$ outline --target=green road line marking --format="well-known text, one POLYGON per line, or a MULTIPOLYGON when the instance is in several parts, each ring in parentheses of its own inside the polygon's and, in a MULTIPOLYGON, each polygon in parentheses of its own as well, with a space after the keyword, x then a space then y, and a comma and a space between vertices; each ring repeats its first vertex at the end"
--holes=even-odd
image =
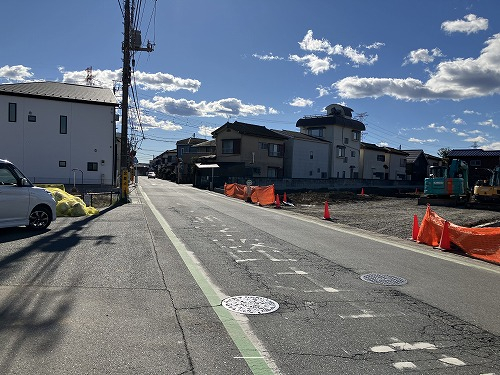
POLYGON ((234 357, 244 359, 254 375, 275 375, 280 373, 275 363, 267 354, 267 352, 256 336, 250 330, 248 318, 231 312, 221 305, 222 299, 226 297, 212 281, 194 254, 188 250, 184 244, 175 234, 169 225, 158 210, 154 206, 149 198, 139 185, 141 194, 180 256, 196 282, 202 291, 220 320, 233 342, 241 353, 241 357, 234 357))

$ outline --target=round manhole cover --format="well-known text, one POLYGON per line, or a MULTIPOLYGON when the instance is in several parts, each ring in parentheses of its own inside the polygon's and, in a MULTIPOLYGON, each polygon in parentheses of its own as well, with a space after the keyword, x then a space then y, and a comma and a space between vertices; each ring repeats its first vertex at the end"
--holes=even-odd
POLYGON ((221 304, 227 309, 234 312, 245 314, 263 314, 270 313, 276 311, 279 307, 278 303, 270 299, 258 296, 235 296, 224 299, 221 304))
POLYGON ((401 277, 391 275, 372 273, 368 274, 365 274, 361 276, 362 280, 370 283, 379 284, 389 286, 394 286, 403 285, 407 283, 407 280, 401 277))

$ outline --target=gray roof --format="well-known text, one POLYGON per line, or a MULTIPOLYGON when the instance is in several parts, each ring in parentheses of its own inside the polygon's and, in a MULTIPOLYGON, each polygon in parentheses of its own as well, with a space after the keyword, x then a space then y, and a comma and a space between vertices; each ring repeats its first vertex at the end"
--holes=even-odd
POLYGON ((320 138, 312 136, 309 135, 304 133, 286 130, 272 130, 280 134, 284 135, 289 138, 300 139, 304 140, 317 142, 330 143, 330 141, 320 138))
POLYGON ((425 154, 423 150, 422 149, 419 149, 415 150, 401 150, 408 154, 407 158, 407 162, 410 163, 412 163, 423 153, 425 158, 425 154))
POLYGON ((457 157, 500 157, 500 150, 493 150, 487 151, 480 149, 454 149, 449 152, 448 157, 452 157, 450 158, 457 157))
POLYGON ((110 105, 117 106, 118 103, 113 91, 108 88, 98 87, 56 82, 31 82, 27 83, 7 84, 0 85, 0 95, 6 95, 30 97, 47 99, 68 101, 87 102, 110 105))
POLYGON ((401 150, 385 146, 378 146, 374 144, 363 142, 361 142, 361 148, 362 148, 389 153, 407 156, 410 154, 406 151, 401 150))
POLYGON ((362 131, 366 131, 365 125, 361 122, 357 120, 347 117, 340 115, 336 115, 314 116, 310 116, 299 119, 296 124, 297 127, 316 127, 321 126, 336 125, 351 128, 355 130, 362 131))
POLYGON ((263 126, 244 123, 236 121, 233 123, 227 122, 222 126, 212 132, 212 135, 215 136, 219 133, 225 129, 231 129, 243 134, 251 136, 258 137, 283 140, 289 138, 272 130, 270 130, 263 126))

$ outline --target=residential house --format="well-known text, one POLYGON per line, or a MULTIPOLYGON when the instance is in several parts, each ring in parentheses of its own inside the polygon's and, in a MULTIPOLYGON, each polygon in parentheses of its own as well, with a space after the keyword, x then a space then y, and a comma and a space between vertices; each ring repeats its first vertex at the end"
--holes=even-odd
POLYGON ((154 170, 158 178, 165 179, 177 180, 175 176, 177 164, 177 149, 172 149, 166 151, 155 157, 149 162, 150 170, 154 170))
POLYGON ((328 177, 329 158, 330 142, 326 140, 298 132, 283 130, 274 130, 278 133, 287 137, 284 144, 283 177, 288 178, 323 179, 328 177))
POLYGON ((406 180, 406 160, 408 153, 402 151, 394 148, 379 146, 369 143, 361 142, 360 155, 360 164, 361 178, 366 179, 404 180, 406 180))
POLYGON ((115 112, 118 103, 111 89, 55 82, 31 82, 29 83, 7 84, 0 85, 0 110, 3 114, 0 118, 0 158, 7 159, 14 163, 35 183, 63 183, 68 184, 75 183, 112 185, 116 185, 115 112))
POLYGON ((415 149, 417 150, 401 150, 408 154, 407 159, 406 165, 406 169, 407 179, 408 179, 414 182, 423 184, 425 179, 428 175, 428 162, 425 154, 423 150, 415 149))
POLYGON ((478 180, 490 179, 491 175, 490 169, 491 170, 497 166, 500 166, 500 150, 467 149, 454 149, 449 152, 448 159, 461 159, 469 165, 469 187, 473 187, 478 180))
POLYGON ((284 145, 288 137, 266 128, 267 127, 244 123, 236 121, 232 123, 228 122, 211 133, 216 141, 216 155, 217 164, 221 167, 219 172, 227 176, 251 178, 252 177, 266 177, 279 178, 283 177, 283 167, 284 145))
POLYGON ((327 114, 318 116, 309 116, 302 118, 297 121, 296 126, 300 128, 300 132, 305 134, 323 139, 330 142, 330 147, 328 159, 328 177, 339 178, 359 178, 360 148, 361 132, 365 130, 365 125, 361 122, 352 118, 352 109, 338 104, 332 104, 326 107, 327 114))
POLYGON ((193 183, 193 176, 195 159, 200 156, 199 150, 193 147, 196 145, 208 141, 205 139, 203 139, 192 137, 183 139, 176 142, 177 158, 178 163, 176 169, 177 183, 193 183))

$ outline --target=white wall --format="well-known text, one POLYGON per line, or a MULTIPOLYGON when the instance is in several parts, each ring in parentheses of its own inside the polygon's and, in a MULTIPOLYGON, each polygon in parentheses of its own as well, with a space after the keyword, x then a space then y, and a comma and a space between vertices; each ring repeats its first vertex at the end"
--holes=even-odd
MULTIPOLYGON (((0 158, 8 159, 15 164, 35 183, 59 183, 72 184, 74 175, 73 168, 77 168, 83 171, 83 184, 100 184, 111 185, 113 180, 114 111, 114 107, 107 105, 92 104, 21 97, 15 96, 0 95, 0 106, 2 115, 0 119, 0 158), (8 122, 8 102, 17 103, 17 122, 8 122), (67 115, 67 134, 60 134, 60 115, 67 115), (98 162, 98 171, 87 171, 87 162, 98 162), (36 116, 36 122, 28 122, 28 114, 36 116), (59 167, 59 161, 66 161, 66 167, 59 167)), ((81 183, 82 173, 77 170, 76 175, 77 184, 81 183)))
POLYGON ((322 172, 326 173, 328 178, 328 166, 329 150, 330 144, 328 143, 309 141, 300 139, 291 140, 294 142, 293 146, 292 165, 291 178, 307 178, 320 179, 322 172), (310 158, 311 152, 313 153, 313 159, 310 158))

